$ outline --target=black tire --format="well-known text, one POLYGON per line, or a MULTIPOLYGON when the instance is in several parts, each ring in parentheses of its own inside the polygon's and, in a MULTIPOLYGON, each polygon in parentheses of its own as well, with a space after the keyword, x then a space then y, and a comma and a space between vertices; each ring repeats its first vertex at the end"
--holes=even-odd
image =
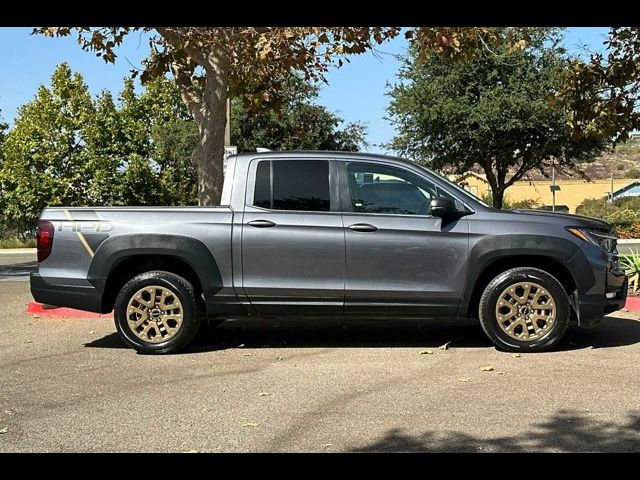
POLYGON ((117 330, 127 345, 144 354, 164 354, 177 352, 190 343, 198 331, 201 323, 201 309, 194 288, 187 280, 173 273, 164 271, 150 271, 138 275, 129 280, 122 288, 116 298, 114 308, 114 318, 117 330), (140 289, 154 285, 161 286, 175 293, 182 306, 182 323, 176 333, 166 340, 159 343, 153 343, 145 341, 133 332, 128 323, 127 316, 128 303, 140 289))
POLYGON ((539 352, 548 350, 559 342, 566 332, 570 318, 570 305, 568 295, 564 288, 556 278, 542 270, 530 267, 520 267, 508 270, 495 277, 486 287, 481 297, 479 307, 479 317, 482 328, 494 344, 500 349, 515 352, 539 352), (518 282, 535 282, 544 288, 552 296, 556 306, 556 316, 549 331, 540 338, 529 341, 521 341, 510 336, 500 327, 496 314, 496 306, 503 291, 518 282))

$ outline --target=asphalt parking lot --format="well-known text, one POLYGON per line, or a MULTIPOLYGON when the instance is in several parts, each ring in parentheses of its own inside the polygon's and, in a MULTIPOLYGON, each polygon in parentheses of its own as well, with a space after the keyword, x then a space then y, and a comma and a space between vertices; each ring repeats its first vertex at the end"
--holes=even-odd
POLYGON ((618 312, 606 318, 597 330, 571 328, 562 346, 555 352, 517 356, 494 349, 475 322, 287 321, 264 320, 230 321, 217 328, 205 329, 187 353, 168 356, 140 356, 120 343, 111 318, 46 318, 24 313, 30 297, 24 274, 11 264, 0 265, 0 397, 0 452, 68 451, 283 452, 462 451, 479 452, 640 451, 640 321, 637 313, 618 312))

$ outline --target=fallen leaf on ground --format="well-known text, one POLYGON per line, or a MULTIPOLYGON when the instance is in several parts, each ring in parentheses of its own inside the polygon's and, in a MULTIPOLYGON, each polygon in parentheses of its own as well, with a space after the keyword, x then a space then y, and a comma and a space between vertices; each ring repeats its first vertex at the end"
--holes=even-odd
POLYGON ((512 357, 517 358, 523 357, 522 356, 522 355, 518 353, 514 354, 513 353, 512 357))
POLYGON ((240 344, 240 346, 239 344, 237 348, 241 348, 245 346, 245 344, 240 344))
POLYGON ((470 378, 459 378, 458 380, 462 382, 466 382, 465 383, 470 381, 470 378))
POLYGON ((4 434, 8 432, 8 427, 5 427, 0 429, 0 434, 4 434))
POLYGON ((97 333, 93 330, 89 331, 89 334, 93 334, 97 333))
POLYGON ((33 318, 36 319, 40 318, 39 315, 33 315, 33 318))
POLYGON ((248 422, 243 425, 246 427, 250 427, 254 428, 259 426, 260 424, 261 423, 252 422, 248 422))
POLYGON ((241 355, 246 356, 253 356, 253 354, 251 353, 244 353, 241 355))
POLYGON ((324 444, 323 443, 322 448, 326 448, 334 445, 330 443, 326 443, 328 444, 324 444))
POLYGON ((285 357, 283 356, 279 356, 278 355, 277 360, 284 360, 285 357))
POLYGON ((482 365, 484 366, 480 366, 480 370, 483 371, 493 371, 494 369, 495 368, 491 365, 482 365))
POLYGON ((422 350, 418 353, 421 355, 428 354, 430 355, 433 354, 433 351, 429 349, 424 349, 426 350, 422 350))
POLYGON ((34 342, 31 340, 26 341, 24 343, 26 344, 30 344, 34 342))
POLYGON ((497 372, 498 375, 506 375, 506 373, 504 372, 497 372))
POLYGON ((199 453, 199 450, 193 449, 189 450, 182 453, 199 453))
POLYGON ((268 396, 271 394, 267 392, 260 392, 259 395, 261 397, 268 396))
POLYGON ((449 342, 451 341, 447 342, 439 347, 437 347, 441 350, 448 350, 449 346, 451 342, 449 342))

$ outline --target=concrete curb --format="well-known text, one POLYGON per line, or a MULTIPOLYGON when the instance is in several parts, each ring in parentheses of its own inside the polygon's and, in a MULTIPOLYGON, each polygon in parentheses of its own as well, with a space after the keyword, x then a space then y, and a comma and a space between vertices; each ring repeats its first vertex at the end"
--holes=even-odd
POLYGON ((45 307, 44 305, 34 301, 30 301, 27 306, 26 313, 36 314, 40 316, 51 317, 69 317, 92 318, 113 318, 113 312, 102 314, 63 307, 45 307))
POLYGON ((12 254, 31 254, 35 255, 37 253, 37 249, 35 248, 13 248, 11 249, 0 249, 0 255, 7 254, 7 255, 12 254))

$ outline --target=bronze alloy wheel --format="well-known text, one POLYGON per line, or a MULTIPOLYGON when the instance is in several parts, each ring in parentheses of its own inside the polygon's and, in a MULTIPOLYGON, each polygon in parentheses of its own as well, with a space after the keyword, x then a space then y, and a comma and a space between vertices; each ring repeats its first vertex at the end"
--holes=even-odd
POLYGON ((526 342, 541 339, 551 331, 556 317, 556 305, 553 297, 545 288, 535 282, 518 282, 504 289, 497 302, 495 312, 498 325, 508 335, 517 340, 526 342))
POLYGON ((132 295, 128 303, 126 312, 128 325, 132 332, 144 342, 157 344, 169 340, 180 330, 183 319, 183 307, 177 295, 167 287, 156 285, 152 285, 142 288, 132 295))

